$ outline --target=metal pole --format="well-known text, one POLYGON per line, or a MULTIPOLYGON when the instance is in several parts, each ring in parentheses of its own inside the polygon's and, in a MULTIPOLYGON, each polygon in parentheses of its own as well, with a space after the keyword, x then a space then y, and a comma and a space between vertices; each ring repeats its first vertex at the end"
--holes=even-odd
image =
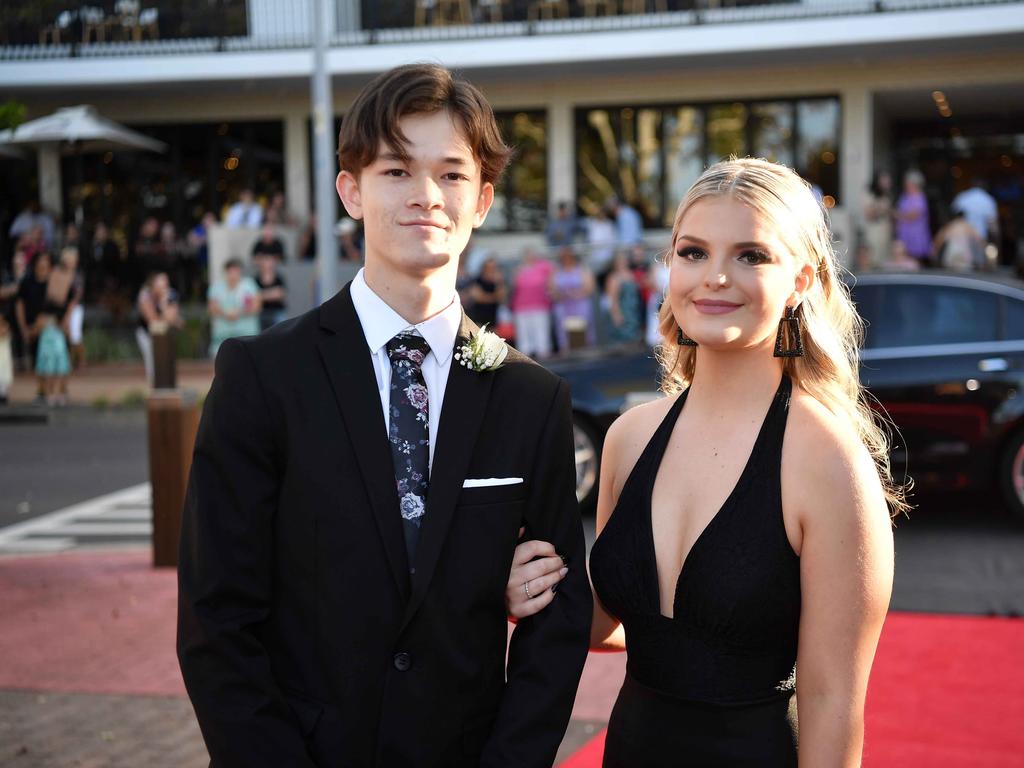
POLYGON ((336 199, 335 180, 337 171, 332 148, 336 137, 333 137, 333 104, 330 80, 326 67, 326 56, 330 32, 334 27, 333 18, 334 0, 312 0, 313 69, 311 81, 312 107, 312 127, 314 150, 314 198, 317 215, 316 237, 319 284, 319 301, 324 301, 333 296, 337 289, 337 276, 338 248, 334 232, 336 213, 336 199))

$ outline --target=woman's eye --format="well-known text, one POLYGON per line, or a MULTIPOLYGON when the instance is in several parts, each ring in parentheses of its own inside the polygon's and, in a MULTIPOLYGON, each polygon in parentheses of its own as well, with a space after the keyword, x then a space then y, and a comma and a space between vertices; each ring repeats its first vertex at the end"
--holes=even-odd
POLYGON ((766 251, 753 249, 744 251, 741 253, 739 258, 749 264, 760 264, 768 262, 772 259, 766 251))
POLYGON ((676 254, 680 257, 689 260, 696 260, 705 258, 705 253, 697 247, 685 247, 677 250, 676 254))

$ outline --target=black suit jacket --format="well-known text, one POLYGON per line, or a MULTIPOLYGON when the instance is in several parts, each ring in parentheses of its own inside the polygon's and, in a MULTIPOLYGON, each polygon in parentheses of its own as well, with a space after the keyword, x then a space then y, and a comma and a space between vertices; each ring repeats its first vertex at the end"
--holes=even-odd
MULTIPOLYGON (((257 336, 223 343, 197 437, 184 515, 179 572, 178 652, 181 668, 214 766, 516 766, 550 766, 564 733, 587 652, 591 607, 581 523, 577 509, 569 392, 566 383, 512 349, 500 370, 479 374, 452 362, 436 441, 428 501, 413 576, 409 575, 392 462, 370 354, 347 287, 320 308, 257 336), (570 561, 570 571, 550 608, 516 625, 506 659, 507 625, 503 595, 520 527, 526 525, 529 536, 551 541, 570 561), (523 484, 463 489, 464 478, 522 477, 523 484)), ((457 345, 477 328, 464 318, 457 345)))

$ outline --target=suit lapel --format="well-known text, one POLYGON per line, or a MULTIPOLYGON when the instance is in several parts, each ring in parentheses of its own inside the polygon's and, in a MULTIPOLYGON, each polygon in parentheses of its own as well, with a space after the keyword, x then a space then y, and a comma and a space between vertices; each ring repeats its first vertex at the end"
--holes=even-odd
MULTIPOLYGON (((403 628, 419 608, 435 570, 450 526, 487 405, 494 374, 471 371, 453 359, 448 377, 435 445, 426 510, 416 554, 416 571, 412 580, 412 595, 406 609, 403 628)), ((462 324, 455 343, 457 349, 479 328, 464 314, 462 324)))
POLYGON ((321 307, 321 326, 332 333, 321 338, 318 347, 370 498, 372 509, 398 589, 404 599, 409 597, 409 572, 391 453, 370 353, 351 298, 350 284, 321 307))

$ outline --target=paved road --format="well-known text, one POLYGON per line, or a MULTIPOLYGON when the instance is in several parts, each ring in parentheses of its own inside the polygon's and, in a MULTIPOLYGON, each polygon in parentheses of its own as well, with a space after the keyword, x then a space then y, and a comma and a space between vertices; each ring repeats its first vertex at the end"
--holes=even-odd
MULTIPOLYGON (((0 551, 13 551, 3 528, 30 520, 106 494, 126 490, 95 504, 71 510, 47 529, 18 537, 35 541, 24 548, 28 551, 53 551, 64 547, 53 540, 70 539, 70 547, 135 544, 145 546, 149 539, 146 489, 142 486, 148 479, 144 412, 109 413, 80 411, 59 413, 49 425, 0 425, 0 551)), ((896 535, 897 565, 893 609, 1024 616, 1024 522, 1009 517, 991 495, 976 493, 936 495, 919 494, 911 518, 899 520, 896 535)), ((593 519, 586 520, 588 544, 593 541, 593 519)))

